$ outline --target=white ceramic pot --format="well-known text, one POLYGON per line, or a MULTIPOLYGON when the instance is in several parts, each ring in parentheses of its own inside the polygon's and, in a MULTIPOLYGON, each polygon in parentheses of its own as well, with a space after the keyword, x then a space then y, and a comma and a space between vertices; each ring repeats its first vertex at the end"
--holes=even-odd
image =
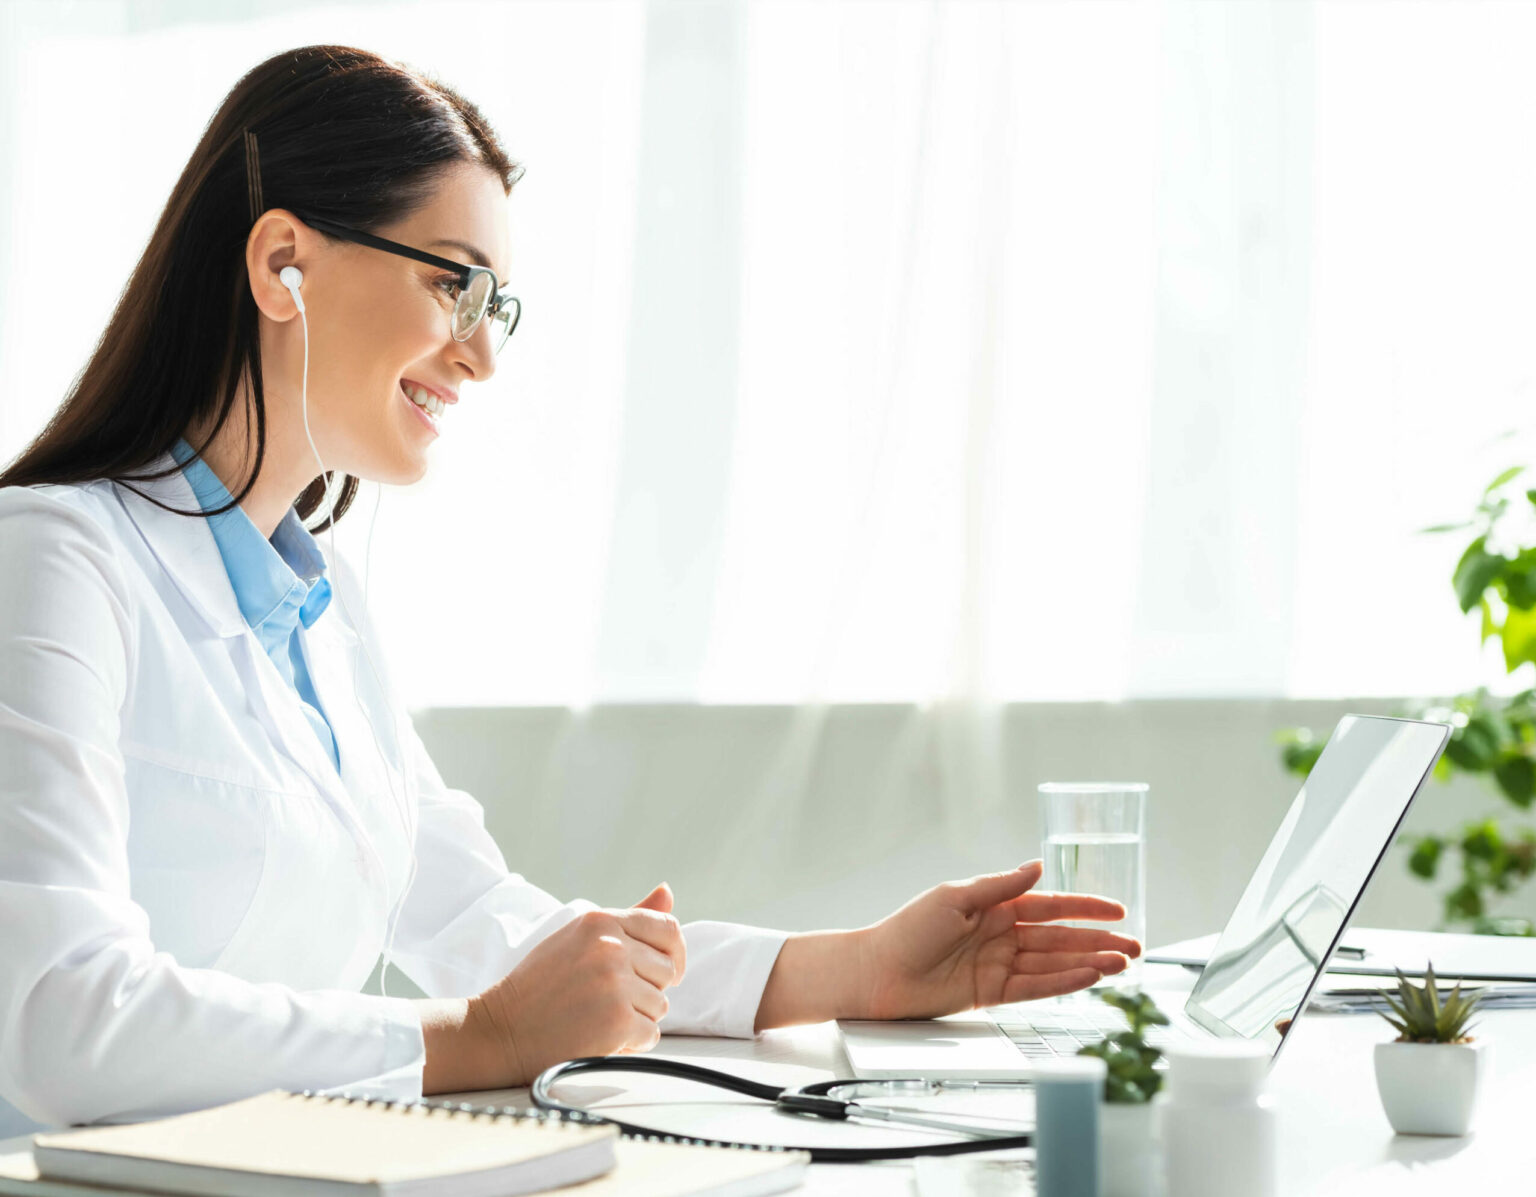
POLYGON ((1102 1197, 1159 1197, 1162 1171, 1155 1104, 1151 1102, 1132 1104, 1103 1102, 1100 1107, 1100 1133, 1099 1148, 1102 1197))
POLYGON ((1400 1134, 1463 1135, 1468 1132, 1490 1063, 1489 1044, 1476 1040, 1469 1043, 1431 1044, 1392 1041, 1376 1045, 1374 1061, 1378 1089, 1386 1114, 1394 1130, 1400 1134))

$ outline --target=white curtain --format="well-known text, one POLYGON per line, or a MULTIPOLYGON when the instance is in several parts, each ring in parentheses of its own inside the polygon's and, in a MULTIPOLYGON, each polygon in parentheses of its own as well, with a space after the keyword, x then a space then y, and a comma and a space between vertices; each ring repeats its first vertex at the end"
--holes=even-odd
MULTIPOLYGON (((283 48, 322 40, 358 44, 433 72, 480 103, 528 172, 509 205, 515 278, 527 312, 492 381, 465 390, 420 485, 383 494, 370 560, 372 602, 413 705, 588 705, 609 702, 786 703, 803 709, 762 809, 784 811, 828 703, 903 702, 929 712, 958 794, 987 794, 999 703, 1178 695, 1356 695, 1446 692, 1489 676, 1472 628, 1456 615, 1448 579, 1459 545, 1413 532, 1469 511, 1486 479, 1524 450, 1495 436, 1528 420, 1536 310, 1536 168, 1527 115, 1536 109, 1536 7, 1518 3, 1099 0, 1095 3, 717 2, 185 6, 117 1, 0 5, 0 459, 40 429, 89 351, 179 169, 224 92, 254 63, 283 48)), ((367 489, 339 536, 362 559, 374 496, 367 489)))

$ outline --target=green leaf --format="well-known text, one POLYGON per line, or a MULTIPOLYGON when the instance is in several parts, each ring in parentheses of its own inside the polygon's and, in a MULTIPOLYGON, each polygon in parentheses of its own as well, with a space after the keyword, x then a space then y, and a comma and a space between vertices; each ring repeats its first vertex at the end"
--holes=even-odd
POLYGON ((1304 779, 1308 777, 1326 743, 1317 742, 1312 731, 1304 727, 1279 729, 1275 734, 1275 741, 1281 745, 1281 761, 1285 770, 1304 779))
POLYGON ((1526 468, 1522 465, 1517 465, 1504 470, 1488 485, 1483 493, 1485 497, 1520 475, 1526 468))
POLYGON ((1503 834, 1492 819, 1474 824, 1470 824, 1465 828, 1460 846, 1464 856, 1470 859, 1480 861, 1491 861, 1503 850, 1503 834))
POLYGON ((1473 712, 1464 726, 1454 731, 1445 751, 1455 765, 1469 772, 1483 772, 1491 768, 1501 755, 1503 734, 1500 720, 1491 712, 1485 709, 1473 712))
POLYGON ((1453 582, 1462 613, 1467 613, 1477 604, 1484 592, 1499 575, 1505 564, 1505 558, 1485 552, 1486 537, 1479 537, 1470 544, 1455 568, 1453 582))
POLYGON ((1499 787, 1512 803, 1523 809, 1528 809, 1536 798, 1536 766, 1529 757, 1522 754, 1507 757, 1495 766, 1494 775, 1499 787))
POLYGON ((1484 902, 1476 886, 1469 882, 1464 883, 1444 896, 1444 907, 1451 922, 1474 919, 1484 913, 1484 902))
POLYGON ((1536 610, 1526 609, 1511 606, 1507 612, 1500 634, 1507 672, 1514 672, 1520 665, 1536 660, 1536 610))
POLYGON ((1142 1031, 1147 1025, 1168 1025, 1168 1020, 1148 993, 1126 993, 1110 990, 1099 993, 1101 1000, 1121 1011, 1127 1017, 1128 1029, 1081 1049, 1078 1054, 1095 1056, 1106 1061, 1108 1073, 1105 1086, 1105 1100, 1114 1104, 1135 1104, 1150 1101, 1160 1088, 1162 1080, 1156 1069, 1161 1052, 1144 1041, 1142 1031))
POLYGON ((1525 549, 1504 563, 1501 578, 1506 599, 1509 605, 1524 610, 1529 610, 1536 605, 1536 549, 1525 549))
POLYGON ((1479 601, 1481 613, 1480 645, 1500 632, 1494 621, 1491 606, 1485 594, 1479 601))
POLYGON ((1309 745, 1288 745, 1282 751, 1282 763, 1286 771, 1303 779, 1309 777, 1325 746, 1319 744, 1309 745))
MULTIPOLYGON (((1419 530, 1420 534, 1437 534, 1463 530, 1473 526, 1473 521, 1462 521, 1457 523, 1433 525, 1419 530)), ((1536 490, 1527 494, 1536 495, 1536 490)), ((1531 501, 1536 504, 1536 497, 1531 501)))
POLYGON ((1415 845, 1410 856, 1408 867, 1413 874, 1427 880, 1434 878, 1445 841, 1433 835, 1421 838, 1415 845))

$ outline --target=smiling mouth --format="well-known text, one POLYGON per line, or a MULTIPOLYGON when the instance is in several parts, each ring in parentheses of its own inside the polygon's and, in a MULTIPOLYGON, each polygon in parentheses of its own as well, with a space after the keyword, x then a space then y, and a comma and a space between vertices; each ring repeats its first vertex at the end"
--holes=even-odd
POLYGON ((408 401, 419 418, 425 422, 435 433, 440 431, 439 424, 439 415, 446 406, 442 400, 419 388, 407 389, 403 381, 398 389, 408 401), (422 398, 417 398, 418 393, 422 398))
POLYGON ((415 404, 433 416, 441 416, 447 405, 444 400, 424 388, 402 381, 400 385, 402 391, 415 404))

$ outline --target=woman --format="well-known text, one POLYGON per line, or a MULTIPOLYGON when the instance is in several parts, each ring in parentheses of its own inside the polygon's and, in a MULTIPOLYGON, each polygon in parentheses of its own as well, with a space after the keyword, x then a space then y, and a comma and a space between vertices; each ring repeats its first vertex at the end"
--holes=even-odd
POLYGON ((442 407, 459 401, 461 384, 487 380, 520 308, 498 288, 510 260, 504 205, 519 174, 478 110, 448 87, 361 50, 317 45, 274 56, 237 83, 198 144, 92 357, 50 425, 0 478, 0 1136, 38 1125, 151 1117, 273 1089, 341 1089, 396 1098, 526 1083, 543 1067, 570 1057, 649 1049, 664 1031, 736 1035, 829 1017, 909 1018, 1076 990, 1124 968, 1140 945, 1109 930, 1040 926, 1053 918, 1121 918, 1120 905, 1093 897, 1031 894, 1040 864, 934 888, 862 930, 790 934, 709 921, 678 927, 665 884, 626 910, 559 901, 508 871, 472 797, 445 786, 387 683, 359 592, 300 520, 327 527, 347 510, 360 477, 402 485, 423 476, 442 407), (383 950, 432 997, 414 1001, 359 993, 383 950))

